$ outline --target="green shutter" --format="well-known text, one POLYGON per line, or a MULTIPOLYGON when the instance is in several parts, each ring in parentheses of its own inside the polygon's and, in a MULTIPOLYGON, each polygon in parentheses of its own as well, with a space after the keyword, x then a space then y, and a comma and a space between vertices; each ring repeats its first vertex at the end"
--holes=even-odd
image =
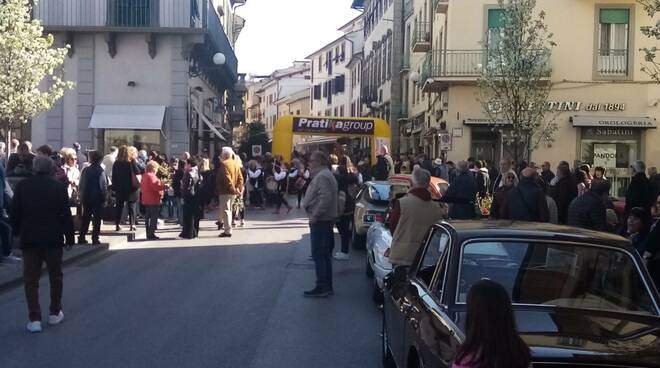
POLYGON ((488 27, 489 29, 498 28, 503 28, 504 24, 504 10, 502 9, 489 9, 488 12, 488 27))
POLYGON ((629 24, 629 9, 600 9, 600 23, 605 24, 629 24))

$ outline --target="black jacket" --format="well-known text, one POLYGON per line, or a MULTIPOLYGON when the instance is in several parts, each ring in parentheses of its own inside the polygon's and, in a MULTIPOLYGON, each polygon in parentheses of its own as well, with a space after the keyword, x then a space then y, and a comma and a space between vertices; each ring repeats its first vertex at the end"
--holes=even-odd
POLYGON ((550 188, 551 196, 555 201, 558 209, 558 220, 560 224, 567 224, 568 210, 569 206, 573 200, 577 197, 577 185, 574 180, 572 175, 570 176, 559 179, 555 185, 550 188))
POLYGON ((517 186, 509 191, 507 195, 507 199, 502 210, 503 217, 510 220, 519 221, 544 222, 549 222, 549 212, 545 195, 541 189, 537 187, 533 179, 528 177, 523 177, 517 186))
POLYGON ((655 196, 654 198, 655 191, 651 183, 644 173, 638 173, 632 177, 631 181, 627 188, 625 208, 627 214, 633 207, 639 207, 643 208, 649 213, 652 205, 655 201, 655 196))
POLYGON ((20 154, 14 153, 9 156, 6 169, 6 175, 9 177, 15 176, 20 177, 27 177, 32 175, 32 162, 35 156, 35 155, 31 153, 27 154, 20 154))
POLYGON ((449 216, 452 219, 475 219, 475 203, 477 191, 475 181, 473 175, 469 172, 465 172, 455 177, 451 183, 447 191, 440 201, 450 203, 449 216))
POLYGON ((542 171, 541 176, 541 177, 547 186, 551 185, 550 184, 550 183, 555 176, 555 174, 550 170, 546 171, 542 171))
POLYGON ((63 246, 66 238, 66 244, 74 244, 74 230, 73 221, 69 205, 69 200, 66 187, 48 175, 36 175, 22 181, 17 185, 12 202, 10 216, 14 232, 20 236, 21 248, 27 249, 63 246))
POLYGON ((139 169, 135 162, 121 161, 117 161, 113 164, 112 173, 112 188, 114 192, 123 195, 128 195, 135 192, 139 189, 139 182, 137 187, 133 185, 133 177, 140 173, 139 169))
POLYGON ((91 165, 83 170, 81 175, 79 187, 80 187, 80 197, 83 205, 100 205, 106 202, 107 194, 107 180, 104 169, 99 165, 91 165))
POLYGON ((609 231, 606 219, 606 208, 602 197, 592 192, 588 192, 574 199, 570 205, 568 210, 567 225, 572 226, 599 231, 609 231))

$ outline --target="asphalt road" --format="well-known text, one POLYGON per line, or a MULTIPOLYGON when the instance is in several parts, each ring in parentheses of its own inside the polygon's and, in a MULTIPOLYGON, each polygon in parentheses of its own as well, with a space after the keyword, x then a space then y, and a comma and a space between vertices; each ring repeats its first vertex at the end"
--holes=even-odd
MULTIPOLYGON (((335 295, 327 299, 305 299, 301 292, 313 287, 314 275, 309 246, 309 231, 301 212, 277 216, 264 211, 248 213, 248 227, 236 231, 231 239, 219 239, 211 221, 204 222, 201 238, 193 241, 175 240, 177 232, 165 232, 158 235, 170 239, 157 242, 133 242, 82 260, 65 269, 64 323, 53 327, 44 324, 44 331, 38 335, 25 332, 26 310, 22 287, 0 293, 0 367, 14 368, 29 367, 250 367, 361 368, 378 367, 380 359, 380 313, 371 301, 370 281, 364 275, 364 252, 353 253, 350 262, 335 262, 335 295)), ((41 300, 43 313, 47 315, 48 297, 47 279, 41 280, 41 300)))

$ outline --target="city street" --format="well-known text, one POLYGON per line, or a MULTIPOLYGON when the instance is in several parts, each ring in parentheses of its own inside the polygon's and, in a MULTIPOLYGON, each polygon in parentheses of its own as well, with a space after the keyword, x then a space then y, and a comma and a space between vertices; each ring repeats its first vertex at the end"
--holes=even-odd
MULTIPOLYGON (((0 359, 0 367, 315 367, 378 367, 380 359, 380 313, 371 301, 370 282, 364 275, 364 252, 355 253, 349 262, 335 262, 335 295, 327 299, 303 299, 302 292, 312 287, 314 282, 313 262, 309 260, 309 232, 303 210, 295 210, 289 215, 273 215, 268 211, 247 211, 248 226, 235 231, 232 239, 218 238, 213 220, 203 221, 200 238, 192 241, 175 240, 177 231, 167 230, 157 233, 163 240, 156 242, 132 242, 96 253, 65 268, 64 321, 60 326, 51 327, 44 323, 44 331, 38 335, 25 332, 26 310, 22 287, 15 288, 0 294, 0 309, 2 313, 0 359)), ((47 314, 48 300, 47 278, 42 278, 41 289, 42 312, 47 314)))

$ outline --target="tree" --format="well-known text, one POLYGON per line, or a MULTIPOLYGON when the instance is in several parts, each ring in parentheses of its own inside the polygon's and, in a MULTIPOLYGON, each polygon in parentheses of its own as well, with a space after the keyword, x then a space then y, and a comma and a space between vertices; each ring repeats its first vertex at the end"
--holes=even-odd
POLYGON ((68 46, 63 48, 53 48, 54 37, 49 34, 44 37, 43 28, 40 21, 31 19, 31 6, 29 0, 4 0, 0 8, 0 128, 6 131, 9 142, 11 129, 17 128, 39 113, 49 110, 57 100, 63 96, 65 90, 75 87, 72 82, 65 82, 58 74, 68 52, 68 46))
MULTIPOLYGON (((659 50, 658 46, 653 46, 651 47, 647 47, 640 49, 644 54, 646 64, 642 66, 641 70, 649 75, 655 81, 660 82, 660 60, 657 59, 657 55, 659 50)), ((656 14, 660 14, 660 0, 637 0, 642 6, 652 20, 656 14)), ((642 34, 650 39, 658 41, 654 45, 658 45, 660 41, 660 20, 658 20, 654 26, 645 26, 641 27, 642 34)))
POLYGON ((550 143, 557 127, 553 119, 546 119, 549 93, 551 89, 549 58, 555 44, 552 40, 553 35, 544 22, 545 11, 535 12, 536 0, 499 0, 500 11, 499 28, 490 29, 484 42, 486 52, 478 81, 480 102, 484 112, 492 122, 492 127, 501 131, 504 143, 510 147, 514 161, 529 160, 532 152, 542 143, 550 143))
POLYGON ((253 122, 245 125, 246 132, 241 137, 240 147, 240 151, 245 153, 250 159, 252 156, 252 147, 256 145, 260 145, 261 149, 262 155, 270 151, 270 147, 269 138, 265 128, 264 124, 260 122, 253 122))

